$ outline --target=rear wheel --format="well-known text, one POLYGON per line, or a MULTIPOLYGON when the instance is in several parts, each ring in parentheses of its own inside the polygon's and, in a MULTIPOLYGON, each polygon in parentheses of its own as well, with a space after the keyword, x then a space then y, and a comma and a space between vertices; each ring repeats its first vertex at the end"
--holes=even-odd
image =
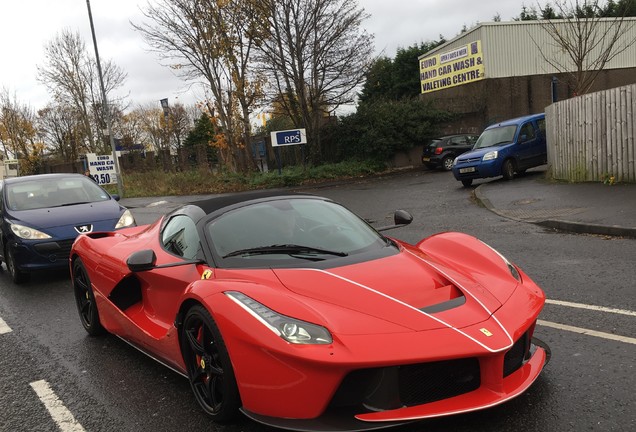
POLYGON ((514 165, 511 159, 505 160, 502 166, 502 175, 505 180, 512 180, 514 177, 514 165))
POLYGON ((203 410, 217 422, 226 422, 235 418, 241 405, 239 393, 229 355, 219 330, 211 315, 204 307, 198 305, 191 308, 186 314, 181 331, 181 349, 191 386, 197 401, 203 410))
POLYGON ((81 258, 77 258, 73 263, 73 285, 76 303, 82 325, 89 335, 93 336, 97 336, 105 333, 105 330, 101 324, 97 307, 94 295, 89 277, 81 258))
POLYGON ((461 181, 464 187, 470 187, 472 184, 473 180, 471 179, 465 179, 461 181))
POLYGON ((451 156, 447 156, 443 158, 442 162, 442 166, 445 171, 451 171, 451 170, 453 166, 454 158, 451 157, 451 156))
POLYGON ((20 284, 26 282, 29 278, 29 274, 23 272, 19 270, 16 263, 14 254, 10 247, 6 246, 5 255, 6 264, 7 268, 12 280, 16 284, 20 284))

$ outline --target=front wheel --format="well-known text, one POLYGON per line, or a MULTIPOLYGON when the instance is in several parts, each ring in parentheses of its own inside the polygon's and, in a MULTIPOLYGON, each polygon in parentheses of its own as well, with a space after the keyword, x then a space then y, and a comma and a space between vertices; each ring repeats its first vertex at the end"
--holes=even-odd
POLYGON ((16 284, 20 284, 26 282, 29 278, 29 274, 23 272, 18 269, 14 254, 10 247, 6 245, 5 256, 6 264, 7 268, 12 280, 16 284))
POLYGON ((473 181, 472 179, 465 179, 461 181, 464 187, 468 188, 469 187, 472 185, 473 181))
POLYGON ((101 323, 94 295, 89 277, 81 258, 77 258, 73 263, 73 286, 77 309, 83 326, 87 333, 92 336, 98 336, 106 332, 101 323))
POLYGON ((201 304, 193 307, 186 314, 181 331, 181 348, 191 387, 197 401, 203 410, 217 422, 226 422, 235 418, 241 405, 238 389, 229 355, 219 329, 208 311, 201 304))
POLYGON ((514 176, 514 166, 512 160, 508 159, 503 163, 502 168, 502 175, 505 180, 512 180, 514 176))

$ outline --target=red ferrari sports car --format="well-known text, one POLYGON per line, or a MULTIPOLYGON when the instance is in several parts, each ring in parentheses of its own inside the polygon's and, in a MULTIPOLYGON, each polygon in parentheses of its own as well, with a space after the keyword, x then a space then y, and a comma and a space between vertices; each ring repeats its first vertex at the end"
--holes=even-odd
POLYGON ((377 429, 407 422, 488 408, 520 395, 536 380, 549 358, 549 348, 533 337, 536 321, 546 299, 541 289, 524 273, 495 250, 470 235, 452 232, 433 235, 413 245, 382 235, 380 231, 411 223, 412 217, 402 209, 395 212, 395 224, 376 229, 344 207, 328 199, 306 194, 257 193, 226 196, 187 204, 150 225, 78 236, 69 258, 80 321, 90 336, 110 332, 188 378, 198 404, 216 421, 227 422, 240 412, 259 422, 285 429, 321 431, 377 429))

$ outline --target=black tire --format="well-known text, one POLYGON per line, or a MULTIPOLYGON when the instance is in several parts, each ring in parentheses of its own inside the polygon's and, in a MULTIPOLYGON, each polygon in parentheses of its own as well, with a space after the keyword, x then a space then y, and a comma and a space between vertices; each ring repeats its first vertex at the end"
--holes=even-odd
POLYGON ((99 314, 97 306, 89 277, 81 258, 77 258, 73 263, 73 285, 76 303, 81 322, 87 333, 92 336, 100 336, 106 332, 100 321, 99 314))
POLYGON ((473 181, 472 179, 465 179, 461 181, 464 187, 468 188, 469 187, 472 185, 473 181))
POLYGON ((197 401, 205 413, 212 417, 214 421, 222 423, 230 421, 237 416, 241 404, 240 397, 234 373, 228 352, 220 332, 210 313, 202 305, 196 305, 189 309, 185 316, 181 330, 181 350, 191 387, 197 401))
POLYGON ((505 180, 511 180, 514 178, 514 174, 515 170, 514 165, 511 159, 506 159, 508 160, 505 160, 502 166, 502 175, 505 180))
POLYGON ((7 246, 5 250, 5 258, 7 269, 12 280, 16 284, 21 284, 29 280, 29 274, 23 272, 18 269, 13 252, 10 247, 7 246))
POLYGON ((451 171, 453 166, 454 158, 450 156, 447 156, 443 158, 441 167, 442 165, 443 170, 447 171, 451 171))

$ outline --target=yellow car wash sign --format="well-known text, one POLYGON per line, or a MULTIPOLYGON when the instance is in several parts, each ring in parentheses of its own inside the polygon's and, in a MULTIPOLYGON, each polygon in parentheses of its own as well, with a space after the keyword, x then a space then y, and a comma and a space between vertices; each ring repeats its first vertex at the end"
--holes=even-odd
POLYGON ((420 67, 421 93, 428 93, 477 81, 485 78, 481 41, 475 41, 454 50, 424 58, 420 60, 420 67))

